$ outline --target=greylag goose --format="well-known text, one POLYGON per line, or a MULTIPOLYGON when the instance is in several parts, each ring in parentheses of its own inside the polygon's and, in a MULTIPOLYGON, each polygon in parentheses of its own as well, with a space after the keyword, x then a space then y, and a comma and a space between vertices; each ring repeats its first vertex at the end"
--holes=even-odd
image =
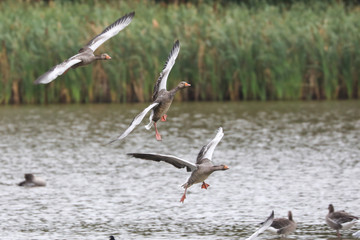
POLYGON ((297 224, 293 221, 292 212, 290 211, 288 211, 288 219, 284 218, 275 218, 272 223, 270 227, 267 229, 271 232, 275 234, 280 234, 278 235, 284 236, 288 235, 292 233, 296 230, 297 224))
POLYGON ((43 179, 36 177, 32 174, 26 174, 24 175, 25 181, 20 182, 18 185, 19 186, 31 187, 46 186, 46 182, 43 179))
POLYGON ((50 70, 39 77, 34 83, 37 84, 46 84, 51 82, 71 68, 76 68, 80 66, 88 65, 96 60, 108 60, 112 58, 108 54, 104 53, 100 55, 94 55, 94 51, 101 45, 106 41, 117 34, 123 29, 130 24, 136 12, 132 12, 120 18, 113 23, 109 26, 101 33, 88 42, 88 44, 79 50, 78 54, 75 55, 50 69, 50 70))
POLYGON ((334 206, 330 203, 328 207, 329 212, 326 216, 326 222, 328 226, 337 231, 337 236, 340 237, 340 236, 339 230, 341 229, 345 230, 349 229, 358 222, 358 217, 349 214, 344 211, 334 211, 334 206))
POLYGON ((147 113, 152 110, 150 117, 150 123, 145 127, 148 131, 150 129, 153 123, 155 128, 156 138, 159 142, 161 140, 161 136, 158 131, 156 124, 158 120, 165 121, 167 117, 166 113, 170 107, 176 93, 180 90, 192 86, 186 82, 180 82, 177 87, 169 91, 166 90, 167 79, 170 72, 175 63, 177 57, 180 50, 180 44, 177 39, 170 53, 163 69, 154 87, 152 99, 153 103, 144 110, 134 118, 130 125, 125 131, 124 133, 120 135, 117 139, 111 141, 110 143, 119 140, 123 139, 138 125, 139 125, 147 113))
POLYGON ((261 223, 261 227, 253 234, 248 238, 245 240, 252 240, 256 239, 257 236, 262 233, 270 227, 273 222, 274 216, 274 211, 272 211, 272 212, 265 222, 261 223))
POLYGON ((199 153, 195 164, 183 159, 170 155, 155 154, 137 153, 130 153, 126 154, 133 157, 138 158, 160 162, 163 161, 173 165, 177 168, 186 168, 188 172, 192 172, 186 183, 181 186, 185 188, 185 191, 180 201, 180 202, 184 202, 186 195, 187 189, 194 184, 202 182, 201 188, 207 189, 210 185, 204 182, 213 171, 226 170, 230 168, 225 165, 214 165, 212 162, 212 156, 215 149, 218 144, 222 138, 224 134, 222 128, 220 127, 214 139, 211 140, 207 145, 203 146, 199 153))

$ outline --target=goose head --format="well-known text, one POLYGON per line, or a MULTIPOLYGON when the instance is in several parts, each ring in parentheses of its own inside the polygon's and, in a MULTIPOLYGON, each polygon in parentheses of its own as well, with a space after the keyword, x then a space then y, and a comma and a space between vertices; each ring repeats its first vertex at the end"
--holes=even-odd
POLYGON ((179 83, 177 87, 180 89, 186 88, 191 86, 192 85, 184 81, 183 81, 179 83))

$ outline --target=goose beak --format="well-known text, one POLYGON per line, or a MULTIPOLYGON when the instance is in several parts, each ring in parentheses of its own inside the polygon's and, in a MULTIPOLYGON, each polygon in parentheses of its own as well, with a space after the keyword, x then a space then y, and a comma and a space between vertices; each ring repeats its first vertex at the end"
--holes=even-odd
POLYGON ((111 58, 108 54, 106 57, 107 60, 110 60, 111 58))
POLYGON ((185 82, 185 87, 190 87, 191 85, 192 84, 186 83, 185 82))
POLYGON ((230 168, 226 165, 224 165, 224 170, 226 170, 230 168))

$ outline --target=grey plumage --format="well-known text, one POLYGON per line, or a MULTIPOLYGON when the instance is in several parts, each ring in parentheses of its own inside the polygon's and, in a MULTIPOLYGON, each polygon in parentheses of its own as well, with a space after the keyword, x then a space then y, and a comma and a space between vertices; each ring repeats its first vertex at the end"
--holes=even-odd
POLYGON ((159 162, 163 161, 168 163, 178 168, 186 168, 188 172, 191 171, 191 175, 188 179, 187 182, 182 185, 185 189, 185 191, 180 201, 183 202, 186 197, 186 192, 188 188, 197 183, 203 182, 202 187, 206 189, 209 185, 204 182, 210 174, 216 171, 221 170, 225 170, 230 169, 225 165, 215 165, 211 162, 213 151, 222 138, 224 134, 222 128, 220 127, 214 139, 212 139, 209 143, 202 148, 202 151, 206 151, 202 155, 208 158, 197 159, 196 164, 180 158, 174 156, 168 155, 158 154, 136 153, 128 153, 127 155, 137 158, 155 161, 159 162), (205 147, 206 150, 203 150, 205 147))
POLYGON ((355 225, 358 220, 358 217, 352 215, 347 213, 344 211, 336 211, 334 210, 334 206, 330 203, 328 207, 329 212, 326 216, 326 224, 333 229, 337 231, 337 235, 340 236, 339 230, 341 229, 345 230, 350 228, 354 225, 355 225))
POLYGON ((94 38, 86 45, 79 50, 78 54, 75 55, 55 66, 35 80, 34 84, 45 84, 49 83, 54 80, 59 76, 63 74, 71 68, 78 68, 76 67, 87 65, 97 60, 108 60, 112 58, 108 54, 104 53, 100 55, 94 55, 94 51, 102 44, 109 39, 117 34, 131 22, 135 14, 136 13, 132 12, 120 18, 112 24, 105 29, 102 33, 98 35, 94 38))

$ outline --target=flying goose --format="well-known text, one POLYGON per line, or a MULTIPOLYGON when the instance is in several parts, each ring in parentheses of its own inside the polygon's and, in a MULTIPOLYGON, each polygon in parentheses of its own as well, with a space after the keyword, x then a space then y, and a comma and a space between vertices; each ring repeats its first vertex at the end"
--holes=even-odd
POLYGON ((154 123, 156 138, 159 142, 161 140, 161 136, 158 131, 156 126, 157 120, 166 121, 167 116, 166 114, 171 105, 175 95, 179 90, 192 86, 186 82, 179 82, 178 86, 167 92, 166 85, 168 76, 174 64, 180 50, 180 44, 178 39, 174 44, 163 69, 154 87, 152 99, 153 103, 135 117, 127 129, 118 138, 113 140, 108 143, 111 143, 123 139, 130 133, 131 133, 136 126, 139 125, 147 113, 151 110, 150 119, 149 117, 150 123, 145 127, 148 131, 154 123))
POLYGON ((88 42, 88 44, 81 48, 77 54, 50 69, 50 70, 39 77, 34 83, 37 84, 45 84, 49 83, 67 71, 71 68, 76 68, 80 66, 88 65, 96 60, 108 60, 112 58, 108 54, 104 53, 100 55, 94 55, 94 51, 101 45, 106 41, 117 34, 123 29, 130 24, 136 12, 132 12, 120 18, 113 23, 109 26, 101 33, 88 42))
POLYGON ((340 236, 339 230, 341 229, 345 230, 349 229, 358 222, 358 217, 349 214, 344 211, 334 211, 334 206, 330 203, 328 207, 329 212, 326 216, 326 222, 328 226, 337 231, 337 236, 340 237, 340 236))
POLYGON ((194 184, 202 182, 201 188, 207 189, 210 185, 204 182, 213 171, 226 170, 230 168, 225 165, 214 165, 211 160, 214 151, 217 145, 220 141, 224 135, 222 127, 220 127, 214 139, 211 140, 207 145, 203 146, 199 153, 195 164, 183 159, 170 155, 155 154, 137 153, 128 153, 127 155, 137 158, 148 160, 156 161, 158 162, 163 161, 173 165, 177 168, 186 168, 188 172, 192 172, 186 183, 181 186, 185 188, 185 191, 180 201, 180 202, 184 202, 186 195, 187 189, 194 184))

